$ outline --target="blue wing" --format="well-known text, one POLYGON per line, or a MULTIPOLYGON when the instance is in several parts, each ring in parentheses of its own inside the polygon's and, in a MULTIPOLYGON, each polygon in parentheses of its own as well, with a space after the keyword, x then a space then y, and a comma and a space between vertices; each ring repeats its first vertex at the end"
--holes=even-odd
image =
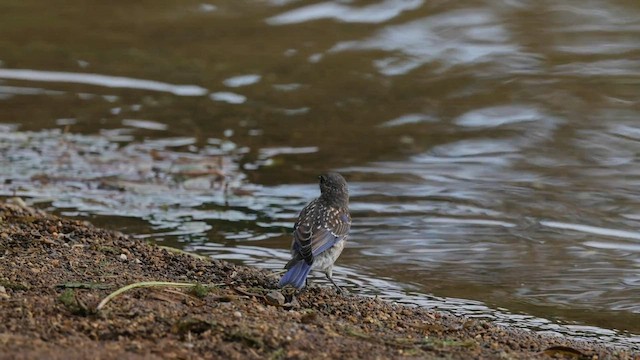
POLYGON ((314 258, 331 248, 337 242, 346 237, 350 229, 351 219, 347 209, 338 209, 325 206, 316 199, 302 210, 294 227, 292 247, 292 258, 284 267, 289 270, 284 274, 279 283, 280 288, 288 284, 298 288, 302 288, 309 273, 310 273, 314 258))
POLYGON ((351 221, 348 210, 326 207, 316 199, 303 209, 294 227, 292 250, 293 258, 285 268, 289 268, 302 259, 310 266, 313 262, 313 258, 334 246, 336 242, 346 237, 350 229, 351 221))
POLYGON ((286 285, 291 285, 297 288, 301 288, 305 285, 305 281, 311 270, 313 258, 332 247, 340 238, 325 229, 320 229, 310 236, 310 240, 306 240, 299 241, 294 232, 294 240, 292 248, 293 256, 292 260, 288 262, 285 268, 288 270, 279 281, 279 287, 283 287, 286 285))

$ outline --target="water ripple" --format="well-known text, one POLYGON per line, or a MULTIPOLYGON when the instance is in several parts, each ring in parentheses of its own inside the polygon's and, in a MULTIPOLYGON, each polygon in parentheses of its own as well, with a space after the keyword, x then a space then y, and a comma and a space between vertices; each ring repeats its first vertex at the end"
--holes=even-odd
POLYGON ((270 18, 266 20, 269 25, 279 25, 292 24, 327 18, 350 23, 379 23, 388 21, 398 16, 403 12, 413 10, 420 7, 423 3, 423 0, 405 0, 401 1, 389 0, 385 0, 380 3, 362 7, 353 7, 333 2, 325 2, 301 7, 270 18))
POLYGON ((380 72, 386 75, 398 75, 405 74, 425 64, 438 61, 446 67, 464 64, 474 64, 495 60, 503 62, 508 60, 505 55, 511 56, 518 53, 518 47, 510 43, 509 34, 492 13, 482 9, 465 9, 432 16, 400 25, 387 26, 368 39, 352 41, 344 41, 333 46, 330 52, 337 53, 345 51, 366 50, 378 50, 390 53, 402 53, 403 57, 391 56, 376 60, 375 63, 380 72))
POLYGON ((578 224, 572 224, 553 221, 548 221, 544 220, 539 222, 542 225, 554 228, 566 229, 600 235, 615 237, 625 238, 629 239, 640 240, 640 232, 635 232, 616 229, 605 228, 594 226, 578 224))
POLYGON ((192 85, 174 85, 156 81, 104 75, 98 74, 44 71, 27 69, 4 69, 0 68, 0 78, 22 80, 49 82, 76 83, 108 87, 111 88, 126 88, 167 92, 181 96, 202 96, 207 94, 208 90, 198 86, 192 85))

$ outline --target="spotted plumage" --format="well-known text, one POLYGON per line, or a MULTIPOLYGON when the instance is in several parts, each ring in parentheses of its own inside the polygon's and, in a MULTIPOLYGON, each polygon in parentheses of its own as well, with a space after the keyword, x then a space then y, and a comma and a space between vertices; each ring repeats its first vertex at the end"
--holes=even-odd
POLYGON ((279 282, 279 286, 291 285, 297 288, 302 288, 311 270, 319 270, 324 272, 327 277, 337 289, 341 291, 332 278, 333 265, 343 250, 351 224, 351 219, 348 208, 349 201, 347 184, 344 178, 337 172, 319 176, 321 196, 309 203, 301 212, 294 226, 293 239, 291 248, 292 258, 284 267, 288 270, 279 282))

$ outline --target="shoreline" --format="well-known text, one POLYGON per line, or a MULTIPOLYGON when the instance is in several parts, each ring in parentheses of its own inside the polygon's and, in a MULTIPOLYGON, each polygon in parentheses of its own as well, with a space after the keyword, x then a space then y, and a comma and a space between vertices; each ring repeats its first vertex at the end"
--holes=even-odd
POLYGON ((605 359, 640 359, 640 352, 600 342, 542 335, 530 331, 493 325, 488 321, 475 320, 355 295, 340 295, 331 287, 313 287, 298 294, 277 288, 278 276, 272 272, 165 249, 119 233, 97 228, 84 221, 64 219, 24 205, 21 201, 0 202, 0 319, 0 358, 24 359, 37 358, 219 358, 240 359, 373 358, 448 358, 459 359, 482 358, 536 359, 542 358, 605 359), (134 288, 105 299, 122 287, 138 282, 173 282, 134 288))

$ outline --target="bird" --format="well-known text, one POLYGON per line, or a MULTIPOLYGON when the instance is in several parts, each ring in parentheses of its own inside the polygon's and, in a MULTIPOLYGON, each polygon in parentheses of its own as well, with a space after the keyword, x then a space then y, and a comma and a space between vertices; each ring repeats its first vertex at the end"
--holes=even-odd
POLYGON ((343 250, 351 227, 351 216, 349 212, 349 197, 347 183, 343 176, 335 172, 331 172, 318 176, 321 195, 309 203, 302 209, 294 226, 291 250, 292 258, 285 266, 286 272, 279 281, 279 287, 290 285, 301 290, 306 284, 307 277, 312 270, 318 270, 323 271, 327 278, 336 288, 337 292, 342 293, 342 289, 332 280, 333 266, 343 250))

